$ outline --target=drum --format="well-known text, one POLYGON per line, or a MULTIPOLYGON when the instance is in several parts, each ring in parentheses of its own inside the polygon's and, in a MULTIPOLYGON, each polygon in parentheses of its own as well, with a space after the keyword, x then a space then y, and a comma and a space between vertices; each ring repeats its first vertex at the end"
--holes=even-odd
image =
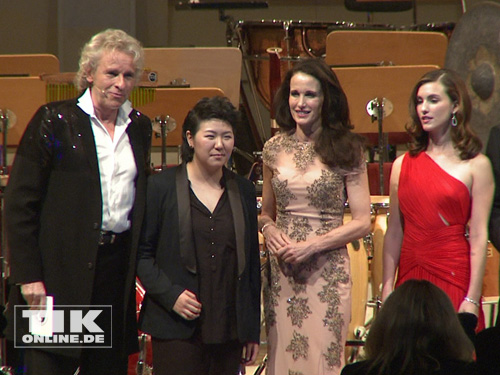
POLYGON ((281 48, 281 76, 283 77, 293 62, 305 57, 323 57, 326 50, 326 38, 328 33, 334 30, 349 29, 395 29, 390 25, 369 25, 346 22, 310 22, 287 20, 276 20, 268 21, 262 20, 260 21, 239 21, 235 28, 236 37, 243 56, 249 78, 255 86, 256 91, 264 105, 269 109, 271 105, 270 90, 270 76, 269 57, 267 52, 268 48, 281 48))
MULTIPOLYGON (((349 327, 347 340, 358 340, 363 339, 365 322, 368 293, 369 272, 368 253, 366 248, 367 238, 362 238, 347 244, 347 248, 350 259, 351 277, 352 281, 351 298, 351 320, 349 327)), ((353 220, 347 203, 344 215, 344 224, 353 220)))
POLYGON ((499 278, 500 256, 499 252, 490 241, 488 241, 486 261, 484 275, 483 279, 482 296, 485 297, 493 297, 497 298, 499 295, 499 278))
POLYGON ((498 311, 499 282, 499 278, 500 256, 499 252, 489 240, 488 243, 485 268, 482 286, 482 307, 485 314, 486 328, 494 326, 498 311))
POLYGON ((389 196, 379 196, 373 195, 371 198, 371 209, 372 221, 371 242, 372 244, 370 258, 370 283, 372 291, 372 298, 381 297, 381 292, 383 277, 383 251, 384 237, 387 230, 389 209, 389 196))

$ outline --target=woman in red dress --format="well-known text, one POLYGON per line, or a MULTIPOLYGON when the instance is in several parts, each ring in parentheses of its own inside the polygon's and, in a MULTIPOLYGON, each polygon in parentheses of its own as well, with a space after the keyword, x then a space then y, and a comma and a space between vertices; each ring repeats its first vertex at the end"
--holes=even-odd
POLYGON ((457 74, 449 70, 442 69, 429 72, 423 76, 414 88, 410 100, 411 123, 406 127, 412 139, 409 151, 394 161, 391 177, 390 208, 389 223, 384 243, 383 300, 387 298, 393 289, 409 279, 426 279, 443 289, 451 299, 457 312, 474 314, 479 319, 477 329, 484 328, 484 318, 480 302, 488 236, 487 227, 494 189, 491 165, 487 157, 481 154, 482 143, 469 127, 471 104, 465 84, 457 74))

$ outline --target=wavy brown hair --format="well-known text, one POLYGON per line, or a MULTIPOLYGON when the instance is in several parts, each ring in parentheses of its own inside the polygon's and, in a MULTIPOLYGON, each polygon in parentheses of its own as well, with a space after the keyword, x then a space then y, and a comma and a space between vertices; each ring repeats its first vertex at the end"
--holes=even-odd
POLYGON ((289 105, 290 85, 291 77, 300 72, 311 76, 319 81, 324 98, 321 110, 321 132, 314 143, 314 147, 322 162, 332 168, 337 167, 348 170, 359 168, 362 163, 365 141, 363 137, 351 131, 354 127, 351 123, 347 98, 335 73, 324 61, 319 59, 305 59, 294 65, 287 73, 275 97, 274 104, 277 123, 284 132, 291 134, 296 131, 296 124, 291 114, 289 105))
POLYGON ((409 105, 410 121, 405 127, 411 138, 409 150, 411 155, 414 156, 420 152, 427 149, 429 142, 429 133, 423 130, 416 108, 417 102, 417 95, 420 87, 428 83, 437 82, 441 83, 451 101, 458 105, 458 111, 456 112, 457 126, 451 126, 451 138, 455 148, 458 150, 460 158, 464 160, 473 158, 481 152, 482 148, 482 142, 474 133, 470 127, 470 120, 472 107, 470 98, 465 83, 457 73, 448 69, 439 69, 428 72, 418 81, 411 94, 409 105))
POLYGON ((369 375, 418 375, 431 373, 439 368, 441 361, 446 360, 472 362, 474 347, 462 327, 449 297, 438 287, 426 280, 408 280, 396 289, 389 297, 376 317, 370 330, 365 345, 367 357, 371 364, 369 375))

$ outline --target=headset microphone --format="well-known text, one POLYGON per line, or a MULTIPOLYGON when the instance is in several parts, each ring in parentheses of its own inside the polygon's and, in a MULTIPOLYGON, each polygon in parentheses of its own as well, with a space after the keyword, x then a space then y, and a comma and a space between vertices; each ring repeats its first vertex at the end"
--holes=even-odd
POLYGON ((105 90, 103 89, 101 89, 95 85, 92 87, 94 88, 100 92, 105 98, 109 98, 108 97, 105 90))

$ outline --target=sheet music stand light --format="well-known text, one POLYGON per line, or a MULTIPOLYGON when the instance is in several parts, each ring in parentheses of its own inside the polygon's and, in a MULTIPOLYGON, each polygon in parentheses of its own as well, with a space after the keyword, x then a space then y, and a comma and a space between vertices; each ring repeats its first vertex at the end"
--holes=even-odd
POLYGON ((396 139, 406 138, 405 143, 408 139, 405 130, 405 125, 408 119, 408 100, 414 85, 422 75, 438 67, 433 65, 417 65, 413 66, 354 67, 333 69, 348 99, 352 122, 355 127, 354 131, 372 138, 378 137, 378 143, 380 183, 380 193, 384 196, 383 163, 389 161, 384 158, 385 144, 385 134, 391 144, 391 138, 396 139), (379 123, 375 125, 366 110, 368 103, 376 99, 392 104, 393 110, 391 115, 379 117, 379 123))

